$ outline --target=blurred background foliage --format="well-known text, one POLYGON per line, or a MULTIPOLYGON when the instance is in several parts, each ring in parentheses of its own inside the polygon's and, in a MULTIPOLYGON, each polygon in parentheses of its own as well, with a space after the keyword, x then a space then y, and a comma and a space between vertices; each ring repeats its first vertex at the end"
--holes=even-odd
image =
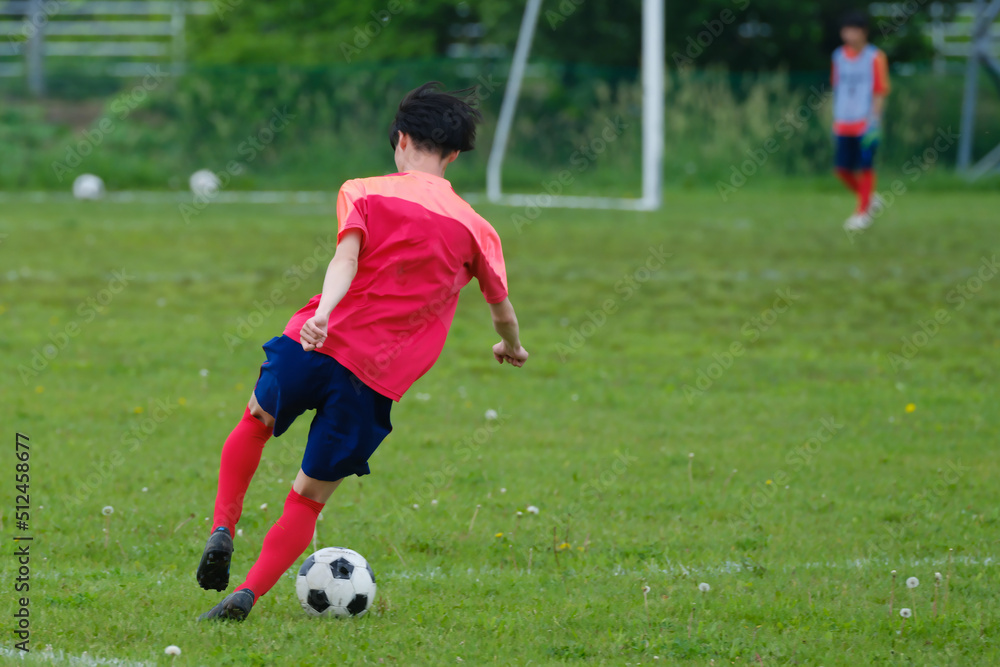
MULTIPOLYGON (((191 37, 192 57, 198 63, 256 65, 281 63, 314 66, 343 62, 340 44, 352 45, 369 22, 389 17, 378 36, 355 56, 357 60, 382 61, 452 55, 509 54, 515 42, 525 3, 521 0, 491 0, 471 3, 440 0, 381 0, 354 3, 295 0, 279 3, 257 3, 218 0, 216 16, 195 18, 191 37)), ((852 6, 839 0, 702 0, 695 2, 668 0, 665 5, 668 54, 686 48, 688 39, 707 29, 705 25, 733 16, 722 39, 717 40, 698 57, 699 66, 725 66, 729 71, 790 70, 819 70, 828 68, 830 52, 839 45, 838 26, 841 16, 852 6)), ((603 66, 638 67, 641 36, 641 2, 637 0, 546 0, 532 53, 538 58, 603 66)), ((875 20, 873 35, 893 61, 927 62, 933 54, 921 30, 929 17, 924 2, 913 1, 916 10, 902 28, 883 32, 875 20)))
MULTIPOLYGON (((424 81, 438 79, 453 88, 475 87, 486 120, 478 147, 448 174, 461 191, 483 191, 485 165, 524 5, 523 1, 491 0, 477 3, 403 0, 255 3, 238 0, 213 0, 214 14, 189 17, 186 37, 188 63, 183 74, 149 83, 120 79, 83 62, 49 68, 47 98, 31 99, 20 80, 0 80, 0 188, 64 188, 83 171, 100 174, 111 188, 187 189, 187 175, 200 167, 220 171, 233 161, 241 165, 227 189, 335 189, 346 177, 394 171, 385 131, 401 95, 424 81), (283 109, 295 118, 249 160, 241 147, 264 128, 276 109, 283 109)), ((827 176, 832 152, 827 105, 809 110, 810 95, 828 90, 830 53, 838 43, 838 20, 846 6, 829 0, 807 3, 784 0, 705 0, 696 4, 667 0, 666 178, 668 185, 714 186, 771 138, 782 147, 754 174, 754 179, 827 176), (790 133, 781 120, 798 111, 805 117, 790 133)), ((567 194, 638 195, 641 173, 639 58, 641 23, 640 0, 545 0, 519 105, 503 182, 508 189, 539 193, 616 116, 628 127, 576 176, 567 194)), ((921 27, 929 18, 925 5, 917 1, 901 23, 873 21, 872 40, 888 51, 895 75, 881 160, 887 174, 900 173, 927 149, 939 129, 958 129, 963 65, 957 61, 945 73, 930 71, 933 50, 921 27)), ((986 88, 980 105, 976 155, 991 149, 1000 133, 1000 101, 986 88)), ((952 166, 955 146, 934 161, 952 166)))

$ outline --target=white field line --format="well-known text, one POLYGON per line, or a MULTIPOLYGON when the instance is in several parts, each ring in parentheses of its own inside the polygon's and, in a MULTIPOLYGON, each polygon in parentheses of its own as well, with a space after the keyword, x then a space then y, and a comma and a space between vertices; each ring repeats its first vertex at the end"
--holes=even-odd
MULTIPOLYGON (((862 570, 872 568, 896 569, 933 567, 937 569, 947 567, 949 560, 946 556, 927 557, 893 560, 886 558, 864 558, 806 562, 776 566, 763 565, 768 571, 789 573, 799 570, 862 570)), ((646 567, 630 569, 617 565, 607 573, 613 576, 647 576, 651 573, 674 576, 738 574, 753 569, 740 562, 730 560, 719 563, 689 564, 668 560, 665 564, 651 563, 646 567)), ((494 567, 471 567, 463 571, 456 569, 449 571, 437 567, 424 570, 400 569, 377 570, 376 575, 380 580, 405 579, 441 579, 500 575, 537 576, 539 571, 529 572, 523 568, 516 571, 494 567)), ((952 560, 956 566, 993 567, 1000 563, 1000 557, 994 556, 977 557, 966 555, 955 555, 952 560)), ((81 573, 75 570, 64 570, 56 572, 47 570, 39 574, 40 579, 78 577, 81 573)), ((293 580, 297 575, 299 563, 295 563, 284 575, 293 580)), ((536 560, 541 556, 536 553, 536 560)))
MULTIPOLYGON (((875 567, 893 569, 931 567, 942 568, 948 566, 948 558, 943 556, 898 560, 862 558, 833 561, 818 561, 775 567, 764 566, 771 572, 790 572, 794 570, 861 570, 875 567)), ((663 565, 653 564, 646 568, 628 570, 617 565, 611 573, 615 576, 662 574, 670 576, 714 575, 739 573, 751 570, 741 562, 727 561, 721 563, 700 565, 669 562, 663 565)), ((440 567, 424 571, 409 571, 405 570, 387 571, 383 574, 385 579, 445 579, 456 574, 443 571, 440 567)), ((997 565, 998 558, 991 556, 980 558, 963 555, 953 557, 953 562, 958 565, 988 567, 997 565)), ((464 574, 468 576, 491 575, 500 574, 500 568, 469 568, 464 574)), ((522 569, 515 576, 527 576, 531 574, 522 569)), ((508 569, 503 571, 509 576, 512 572, 508 569)))
MULTIPOLYGON (((212 203, 236 203, 265 204, 292 203, 336 203, 337 191, 220 191, 208 201, 212 203)), ((107 193, 102 201, 117 203, 149 203, 153 204, 172 203, 193 205, 196 201, 194 195, 187 191, 122 191, 107 193)), ((71 203, 75 202, 86 205, 91 203, 86 201, 77 202, 70 192, 28 191, 23 192, 9 191, 0 191, 0 202, 55 203, 71 203)))
POLYGON ((68 654, 61 650, 45 650, 33 649, 28 653, 15 649, 0 646, 0 656, 17 660, 24 663, 34 664, 38 663, 47 664, 70 665, 85 667, 109 666, 118 667, 150 667, 155 663, 137 662, 114 658, 101 658, 89 656, 86 652, 80 655, 68 654))
MULTIPOLYGON (((116 203, 165 204, 234 204, 336 204, 338 191, 232 191, 222 190, 212 197, 196 199, 192 192, 184 191, 119 191, 106 193, 102 201, 116 203)), ((549 197, 544 204, 538 203, 539 195, 504 195, 501 200, 491 202, 483 192, 470 192, 459 195, 470 204, 491 204, 510 207, 539 206, 545 208, 578 208, 589 209, 650 210, 646 200, 606 197, 549 197)), ((77 201, 70 192, 58 191, 0 191, 0 203, 72 203, 77 201)), ((90 202, 78 202, 85 205, 90 202)))
MULTIPOLYGON (((324 191, 230 191, 222 190, 206 201, 211 204, 315 204, 320 203, 336 205, 338 190, 324 191)), ((121 191, 107 193, 102 201, 117 203, 161 204, 169 203, 195 205, 196 200, 192 192, 184 191, 121 191)), ((54 191, 0 191, 0 203, 79 203, 85 206, 91 202, 77 202, 70 192, 54 191)), ((483 193, 466 193, 461 196, 471 203, 487 203, 483 193)))

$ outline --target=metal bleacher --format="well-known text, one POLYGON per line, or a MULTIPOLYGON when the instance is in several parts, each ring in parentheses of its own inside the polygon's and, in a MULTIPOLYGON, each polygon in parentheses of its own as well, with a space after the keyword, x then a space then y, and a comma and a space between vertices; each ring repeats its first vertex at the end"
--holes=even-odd
MULTIPOLYGON (((933 68, 936 73, 943 74, 947 71, 949 61, 965 60, 970 55, 974 24, 982 9, 979 2, 964 2, 950 3, 932 2, 927 4, 907 2, 876 2, 868 5, 869 12, 872 16, 872 34, 876 41, 885 34, 907 29, 910 16, 919 11, 928 13, 930 20, 923 24, 923 29, 934 50, 933 68)), ((989 28, 994 51, 1000 43, 1000 23, 989 28)), ((954 62, 958 66, 964 66, 964 62, 954 62)))
POLYGON ((0 77, 27 77, 30 90, 38 95, 45 91, 45 71, 60 62, 93 66, 106 75, 128 77, 143 73, 153 66, 175 73, 183 69, 185 24, 187 15, 208 15, 231 9, 232 0, 62 0, 0 0, 0 77))

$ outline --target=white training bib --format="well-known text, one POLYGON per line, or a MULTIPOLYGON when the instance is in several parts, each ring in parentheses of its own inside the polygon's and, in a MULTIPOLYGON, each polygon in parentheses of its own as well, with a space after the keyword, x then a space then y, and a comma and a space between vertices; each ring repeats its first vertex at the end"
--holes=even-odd
POLYGON ((834 88, 833 113, 834 121, 848 123, 867 120, 871 114, 875 81, 875 61, 879 49, 868 44, 855 58, 848 58, 843 47, 836 49, 832 57, 836 75, 836 82, 834 88))

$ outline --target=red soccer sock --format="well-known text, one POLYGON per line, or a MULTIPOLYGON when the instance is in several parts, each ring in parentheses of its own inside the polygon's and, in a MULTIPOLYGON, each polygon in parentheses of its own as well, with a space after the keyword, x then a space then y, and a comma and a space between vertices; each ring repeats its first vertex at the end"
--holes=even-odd
POLYGON ((870 204, 871 198, 875 183, 875 175, 873 170, 869 169, 860 172, 858 178, 859 187, 858 192, 859 212, 864 212, 868 210, 870 204))
POLYGON ((221 456, 218 487, 213 520, 213 530, 221 526, 228 528, 231 534, 235 534, 235 527, 241 516, 244 498, 250 482, 259 464, 264 446, 274 431, 252 416, 248 407, 240 421, 225 442, 221 456))
POLYGON ((853 192, 857 193, 859 190, 859 184, 855 172, 842 168, 836 168, 836 174, 853 192))
POLYGON ((290 490, 285 502, 283 514, 269 531, 265 537, 260 555, 248 574, 245 582, 235 590, 250 588, 257 601, 274 586, 282 575, 308 547, 314 535, 317 518, 324 505, 290 490))

